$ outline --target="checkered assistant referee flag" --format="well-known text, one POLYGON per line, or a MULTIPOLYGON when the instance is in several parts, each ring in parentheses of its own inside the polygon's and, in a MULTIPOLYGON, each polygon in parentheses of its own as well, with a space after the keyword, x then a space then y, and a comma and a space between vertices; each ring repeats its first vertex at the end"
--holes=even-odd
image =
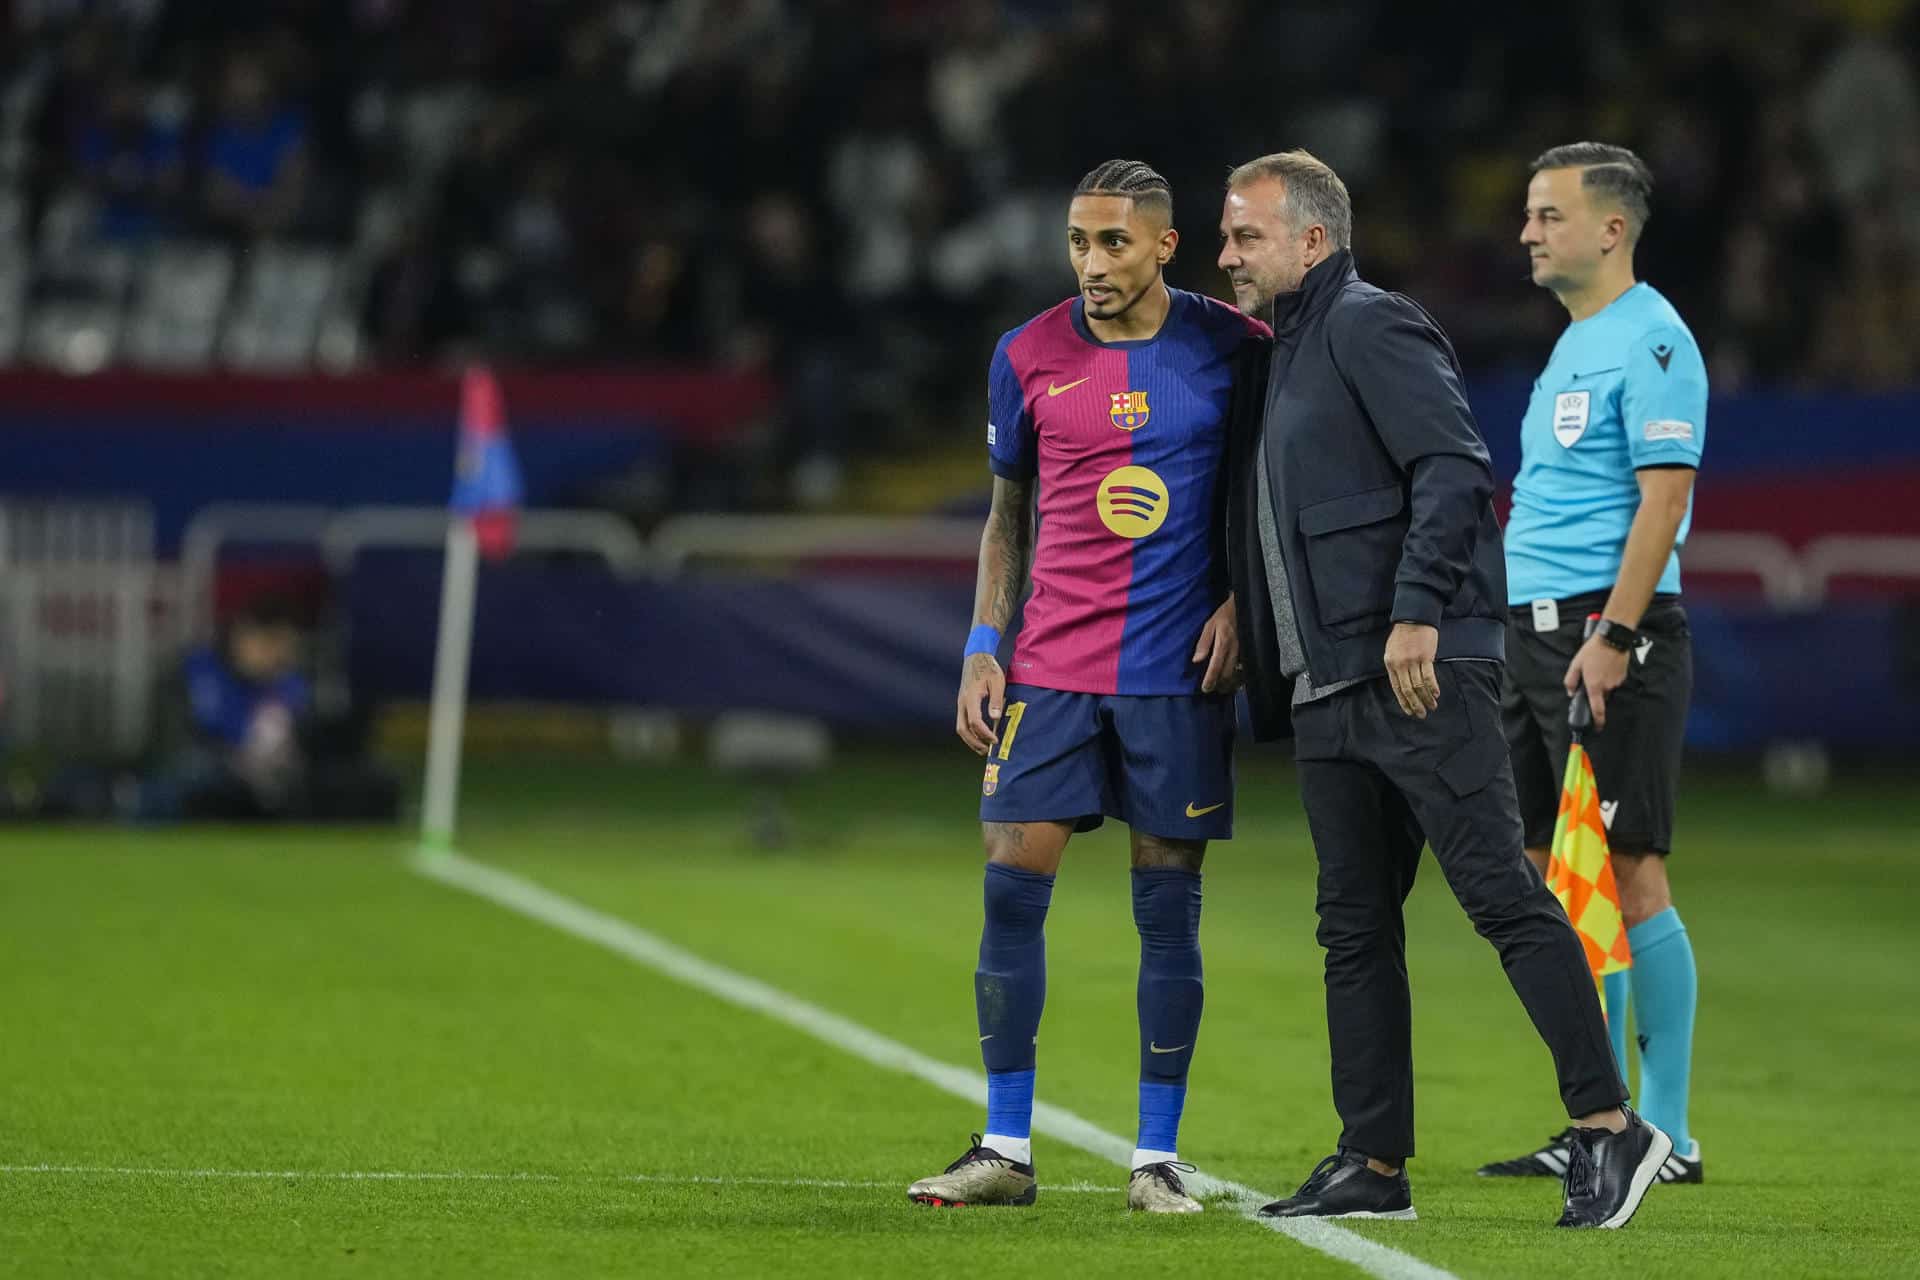
POLYGON ((1631 956, 1618 890, 1610 861, 1606 829, 1600 806, 1592 763, 1582 744, 1581 733, 1591 722, 1591 710, 1583 689, 1575 692, 1570 713, 1572 736, 1546 877, 1581 939, 1605 1009, 1604 976, 1630 968, 1631 956))

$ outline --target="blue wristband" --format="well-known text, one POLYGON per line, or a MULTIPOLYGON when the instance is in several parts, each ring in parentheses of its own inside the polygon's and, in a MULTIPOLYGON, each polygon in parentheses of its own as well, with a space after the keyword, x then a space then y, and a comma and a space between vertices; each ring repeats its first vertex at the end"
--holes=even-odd
POLYGON ((978 624, 973 627, 969 634, 962 658, 970 657, 979 653, 996 654, 1001 640, 1001 633, 999 629, 987 624, 978 624))

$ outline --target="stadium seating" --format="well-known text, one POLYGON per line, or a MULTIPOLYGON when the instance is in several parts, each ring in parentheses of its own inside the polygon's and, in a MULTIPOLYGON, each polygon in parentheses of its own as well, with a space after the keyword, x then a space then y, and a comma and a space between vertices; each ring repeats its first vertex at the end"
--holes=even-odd
POLYGON ((145 258, 128 331, 129 356, 135 364, 161 370, 202 368, 209 362, 234 275, 232 256, 220 246, 179 244, 159 246, 145 258))

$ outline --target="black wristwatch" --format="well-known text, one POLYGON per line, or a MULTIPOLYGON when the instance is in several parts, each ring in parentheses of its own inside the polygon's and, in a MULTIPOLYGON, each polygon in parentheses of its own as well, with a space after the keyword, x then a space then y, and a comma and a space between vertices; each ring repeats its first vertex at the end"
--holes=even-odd
POLYGON ((1593 634, 1606 644, 1621 652, 1631 651, 1640 643, 1641 637, 1636 630, 1623 624, 1603 618, 1597 624, 1593 634))

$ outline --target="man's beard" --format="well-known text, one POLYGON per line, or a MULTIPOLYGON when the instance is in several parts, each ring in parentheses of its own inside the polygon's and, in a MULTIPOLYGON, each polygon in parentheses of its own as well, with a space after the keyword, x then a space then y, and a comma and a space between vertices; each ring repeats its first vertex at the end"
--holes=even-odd
POLYGON ((1087 314, 1092 318, 1106 320, 1116 319, 1122 316, 1145 295, 1146 289, 1130 295, 1125 294, 1114 287, 1114 299, 1105 305, 1107 309, 1097 309, 1098 304, 1088 303, 1087 314))

